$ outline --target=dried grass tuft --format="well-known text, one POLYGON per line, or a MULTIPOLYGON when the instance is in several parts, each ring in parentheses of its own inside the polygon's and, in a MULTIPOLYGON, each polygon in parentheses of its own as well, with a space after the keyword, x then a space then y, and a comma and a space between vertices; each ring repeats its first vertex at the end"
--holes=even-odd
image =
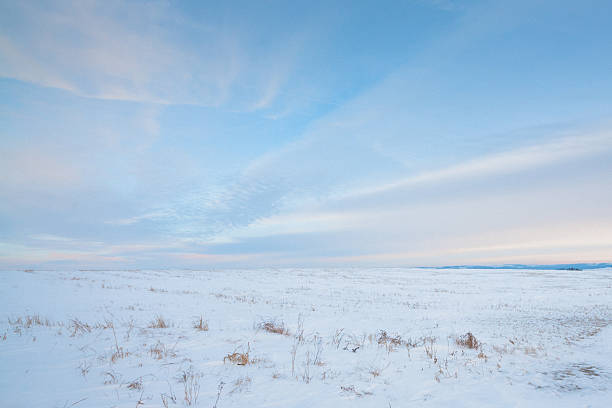
POLYGON ((471 332, 469 332, 465 334, 456 339, 456 344, 462 347, 472 349, 476 349, 480 348, 482 344, 481 344, 471 332))
POLYGON ((73 337, 79 334, 91 333, 92 328, 91 327, 88 323, 82 321, 77 318, 73 318, 75 319, 71 319, 68 327, 73 330, 72 331, 71 337, 73 337))
POLYGON ((130 382, 127 386, 128 389, 133 390, 142 390, 143 386, 142 378, 140 377, 130 382))
POLYGON ((174 350, 169 348, 164 344, 159 341, 155 345, 150 346, 149 354, 155 359, 159 360, 170 357, 172 358, 177 356, 174 350))
POLYGON ((164 329, 169 327, 169 323, 160 315, 157 315, 154 320, 150 323, 148 327, 151 328, 155 328, 164 329))
POLYGON ((186 406, 197 406, 197 402, 199 395, 200 388, 199 379, 202 375, 193 371, 193 367, 190 366, 186 371, 185 369, 178 380, 184 384, 184 401, 186 406))
POLYGON ((200 316, 199 320, 195 321, 193 326, 194 328, 195 329, 199 331, 208 331, 209 329, 208 321, 203 319, 203 318, 204 317, 200 316))
POLYGON ((47 327, 62 326, 62 324, 57 322, 51 322, 48 318, 43 318, 37 314, 35 315, 27 315, 23 317, 18 317, 14 319, 8 318, 9 325, 16 327, 20 327, 24 329, 28 329, 34 326, 43 326, 47 327))
POLYGON ((269 320, 265 320, 260 322, 255 326, 259 330, 263 330, 270 333, 279 334, 287 336, 290 334, 288 329, 283 321, 269 320))
POLYGON ((249 358, 250 349, 250 345, 249 343, 247 349, 246 353, 241 353, 234 351, 235 352, 229 354, 224 357, 224 362, 229 361, 234 364, 245 366, 243 365, 248 365, 251 361, 249 358))

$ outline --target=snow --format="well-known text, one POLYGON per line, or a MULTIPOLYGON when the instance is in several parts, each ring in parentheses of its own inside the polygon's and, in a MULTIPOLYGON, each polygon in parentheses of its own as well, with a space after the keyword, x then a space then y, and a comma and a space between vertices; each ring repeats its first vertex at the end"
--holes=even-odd
POLYGON ((184 390, 191 391, 192 406, 205 407, 365 407, 443 406, 464 407, 522 406, 605 407, 612 399, 612 267, 585 271, 358 268, 352 269, 267 269, 199 271, 10 271, 0 273, 0 407, 164 407, 189 407, 184 390), (481 344, 476 350, 459 345, 456 340, 470 331, 481 344), (248 352, 248 365, 233 364, 227 355, 248 352), (261 328, 268 321, 290 333, 272 333, 261 328), (149 327, 157 317, 162 317, 168 328, 149 327), (208 331, 194 329, 201 316, 208 325, 208 331))

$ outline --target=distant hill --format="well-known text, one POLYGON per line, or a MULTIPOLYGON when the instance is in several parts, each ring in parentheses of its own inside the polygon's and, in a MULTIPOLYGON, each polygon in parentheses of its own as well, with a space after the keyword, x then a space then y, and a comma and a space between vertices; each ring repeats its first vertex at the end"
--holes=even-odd
POLYGON ((612 267, 612 263, 576 263, 572 264, 563 264, 541 265, 516 264, 494 265, 461 265, 437 267, 434 269, 519 269, 542 270, 576 270, 595 269, 612 267))

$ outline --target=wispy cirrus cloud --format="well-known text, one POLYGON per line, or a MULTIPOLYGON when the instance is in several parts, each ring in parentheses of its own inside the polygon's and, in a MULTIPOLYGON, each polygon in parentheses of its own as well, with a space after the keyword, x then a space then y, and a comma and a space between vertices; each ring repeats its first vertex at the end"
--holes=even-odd
MULTIPOLYGON (((208 21, 193 21, 166 2, 84 2, 67 0, 41 4, 26 2, 3 6, 3 23, 0 32, 0 76, 60 89, 89 98, 159 104, 189 104, 208 107, 225 106, 229 109, 262 109, 271 105, 277 97, 278 93, 291 74, 293 57, 285 52, 270 53, 264 62, 248 48, 250 44, 247 36, 229 22, 222 23, 213 17, 208 21), (251 95, 259 93, 258 100, 253 104, 251 95), (184 41, 186 36, 193 37, 193 41, 184 41), (179 30, 185 32, 180 36, 176 35, 179 30)), ((295 56, 299 44, 294 44, 286 50, 295 56)))
POLYGON ((506 174, 518 173, 540 167, 544 167, 560 162, 577 160, 587 156, 595 156, 608 153, 612 150, 612 132, 606 130, 591 134, 559 138, 548 142, 519 148, 504 152, 496 153, 468 160, 464 162, 439 169, 431 170, 419 173, 384 184, 358 189, 341 194, 339 198, 348 198, 380 193, 397 189, 404 189, 420 185, 429 185, 457 180, 473 178, 483 178, 506 174))

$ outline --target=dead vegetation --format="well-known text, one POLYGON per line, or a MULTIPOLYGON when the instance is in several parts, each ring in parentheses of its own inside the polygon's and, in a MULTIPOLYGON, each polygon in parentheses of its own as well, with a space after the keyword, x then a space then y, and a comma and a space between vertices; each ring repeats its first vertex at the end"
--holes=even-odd
POLYGON ((165 329, 170 327, 169 323, 160 315, 157 315, 154 320, 149 323, 148 327, 150 328, 165 329))
POLYGON ((114 325, 110 325, 113 333, 115 343, 115 347, 114 351, 111 356, 111 362, 114 364, 117 360, 122 359, 128 357, 130 353, 126 351, 124 351, 123 347, 119 347, 118 343, 115 330, 114 325))
POLYGON ((149 353, 154 359, 159 360, 164 359, 169 357, 172 358, 176 357, 176 353, 174 348, 169 348, 159 340, 155 345, 150 346, 149 353))
POLYGON ((117 350, 112 353, 111 357, 111 361, 112 363, 116 363, 117 360, 125 358, 129 356, 131 354, 127 351, 124 351, 122 347, 119 347, 117 350))
POLYGON ((479 349, 482 345, 471 332, 467 332, 467 333, 461 336, 456 339, 456 344, 462 347, 470 349, 479 349))
POLYGON ((387 345, 391 344, 392 345, 399 346, 403 344, 403 342, 400 335, 398 334, 394 335, 390 335, 384 330, 380 330, 376 336, 376 340, 379 345, 387 345))
POLYGON ((380 346, 384 346, 387 352, 392 352, 401 347, 405 347, 410 352, 410 348, 415 348, 421 345, 425 345, 427 343, 431 343, 432 337, 430 336, 423 336, 419 338, 405 337, 404 339, 399 333, 391 334, 385 330, 380 330, 374 335, 370 334, 368 337, 370 343, 375 342, 380 346))
POLYGON ((125 333, 125 340, 129 340, 131 335, 131 333, 135 326, 135 323, 133 319, 129 319, 124 325, 127 327, 127 331, 125 333))
POLYGON ((380 330, 376 336, 376 341, 379 346, 385 346, 388 352, 394 351, 398 347, 405 345, 405 343, 399 334, 392 335, 388 334, 385 330, 380 330))
POLYGON ((499 345, 492 344, 490 349, 500 355, 507 354, 514 354, 518 353, 530 356, 535 357, 542 354, 546 354, 546 350, 540 345, 535 346, 528 343, 528 339, 524 337, 521 338, 515 337, 508 339, 508 343, 506 343, 499 345))
POLYGON ((8 320, 9 325, 12 326, 14 333, 21 334, 22 330, 29 329, 35 327, 60 328, 57 333, 61 335, 63 327, 70 331, 70 337, 74 337, 90 333, 94 330, 104 330, 113 328, 114 326, 113 322, 107 319, 101 322, 93 323, 89 323, 75 317, 71 319, 66 323, 59 321, 55 321, 42 317, 38 314, 21 316, 11 319, 10 317, 8 320))
POLYGON ((365 395, 372 395, 372 392, 367 391, 361 392, 353 385, 350 385, 346 386, 340 386, 341 391, 344 393, 350 394, 354 395, 358 397, 361 397, 365 395))
POLYGON ((51 322, 48 318, 43 318, 37 314, 35 315, 27 315, 23 317, 18 317, 14 319, 8 318, 9 325, 14 326, 20 326, 25 329, 28 329, 34 326, 38 326, 53 327, 61 324, 57 322, 51 322))
POLYGON ((348 335, 344 337, 345 344, 342 350, 352 351, 350 352, 356 353, 360 349, 364 349, 365 343, 367 336, 364 334, 360 336, 354 335, 348 335))
POLYGON ((437 346, 434 338, 430 338, 428 342, 424 342, 423 347, 425 352, 427 356, 434 364, 438 364, 437 346))
POLYGON ((245 365, 249 364, 249 358, 248 353, 241 353, 235 352, 229 354, 224 357, 224 362, 229 361, 232 363, 239 365, 245 365))
POLYGON ((344 332, 344 328, 339 328, 341 329, 337 329, 332 337, 331 341, 332 345, 335 345, 337 350, 339 347, 341 342, 345 335, 344 332))
POLYGON ((584 380, 596 382, 606 381, 606 376, 601 368, 589 364, 581 363, 574 363, 563 369, 550 372, 543 372, 543 374, 550 376, 554 382, 555 387, 559 389, 559 391, 569 392, 582 390, 584 386, 584 380))
POLYGON ((196 406, 199 397, 200 387, 199 381, 201 374, 195 372, 191 365, 189 368, 183 371, 179 378, 179 382, 183 383, 184 387, 184 401, 186 406, 196 406))
POLYGON ((162 288, 158 288, 150 287, 149 290, 150 292, 157 293, 166 293, 169 291, 167 290, 162 288))
POLYGON ((104 330, 114 328, 114 323, 111 321, 107 319, 105 319, 104 322, 99 323, 101 322, 95 324, 93 327, 96 329, 102 329, 104 330))
POLYGON ((80 371, 82 376, 85 377, 88 373, 91 367, 91 364, 86 361, 82 361, 79 365, 78 368, 80 371))
POLYGON ((371 366, 368 371, 370 375, 372 375, 373 378, 375 378, 381 375, 383 371, 387 369, 390 365, 391 364, 390 362, 385 365, 386 366, 377 367, 371 366))
POLYGON ((249 388, 252 382, 252 380, 250 377, 246 376, 247 377, 241 377, 237 379, 234 381, 232 390, 229 393, 230 395, 236 392, 240 392, 244 390, 249 388))
POLYGON ((169 402, 172 402, 174 406, 175 405, 177 401, 177 400, 176 396, 172 390, 171 388, 169 394, 163 393, 159 394, 162 401, 162 406, 163 404, 164 408, 168 408, 169 404, 169 402))
POLYGON ((199 320, 198 320, 193 324, 193 328, 199 331, 208 331, 209 329, 209 325, 207 320, 204 320, 203 316, 200 316, 199 320))
POLYGON ((92 327, 87 323, 82 321, 77 318, 75 318, 70 320, 68 328, 72 330, 72 334, 69 336, 74 337, 79 334, 82 335, 82 334, 91 333, 92 327))
POLYGON ((283 321, 269 320, 265 320, 256 324, 256 329, 265 331, 271 333, 283 335, 288 336, 291 334, 283 321))
POLYGON ((217 388, 217 395, 213 408, 217 408, 218 403, 222 392, 225 384, 223 381, 220 381, 217 388))
POLYGON ((291 372, 292 378, 295 374, 295 364, 297 353, 298 348, 300 343, 299 342, 296 337, 292 346, 291 351, 291 372))
POLYGON ((118 383, 121 377, 121 375, 112 370, 111 370, 104 373, 104 383, 105 385, 116 384, 118 383))
POLYGON ((128 383, 127 388, 131 390, 142 390, 143 386, 142 377, 140 377, 128 383))
POLYGON ((234 364, 244 366, 249 364, 253 362, 249 357, 250 351, 250 343, 247 346, 247 351, 243 353, 235 351, 232 353, 227 354, 224 358, 224 363, 228 361, 234 364))
POLYGON ((211 295, 216 297, 218 299, 222 299, 226 301, 233 302, 231 303, 236 302, 249 304, 253 304, 257 303, 257 301, 253 296, 239 295, 233 295, 235 296, 228 295, 221 293, 211 293, 211 295))
POLYGON ((312 380, 312 376, 310 372, 311 362, 311 358, 310 351, 307 351, 306 354, 303 373, 301 377, 302 381, 308 384, 312 380))

